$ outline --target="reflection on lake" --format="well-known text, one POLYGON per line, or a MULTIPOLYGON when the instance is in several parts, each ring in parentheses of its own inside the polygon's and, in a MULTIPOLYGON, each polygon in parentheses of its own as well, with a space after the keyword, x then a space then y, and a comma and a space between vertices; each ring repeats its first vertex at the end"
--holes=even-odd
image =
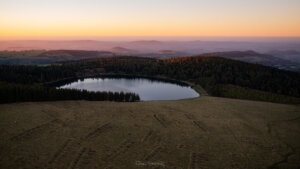
POLYGON ((64 88, 84 90, 93 91, 97 91, 126 92, 131 92, 135 93, 139 95, 141 100, 145 101, 156 100, 176 100, 190 98, 194 98, 199 96, 199 94, 189 86, 183 86, 176 84, 162 81, 146 79, 147 78, 114 78, 109 77, 105 78, 87 78, 82 80, 78 80, 74 82, 58 87, 60 88, 64 88))

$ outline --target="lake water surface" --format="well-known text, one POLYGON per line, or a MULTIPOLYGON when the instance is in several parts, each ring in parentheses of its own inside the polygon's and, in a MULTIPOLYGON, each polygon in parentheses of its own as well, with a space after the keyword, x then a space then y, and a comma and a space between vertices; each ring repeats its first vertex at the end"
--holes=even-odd
POLYGON ((60 88, 77 89, 81 90, 96 91, 127 92, 131 92, 135 93, 139 95, 141 100, 145 101, 156 100, 177 100, 181 99, 194 98, 199 96, 199 94, 189 86, 183 86, 178 84, 162 81, 156 80, 152 80, 145 78, 116 78, 109 77, 105 78, 87 78, 82 80, 78 80, 68 84, 58 87, 60 88))

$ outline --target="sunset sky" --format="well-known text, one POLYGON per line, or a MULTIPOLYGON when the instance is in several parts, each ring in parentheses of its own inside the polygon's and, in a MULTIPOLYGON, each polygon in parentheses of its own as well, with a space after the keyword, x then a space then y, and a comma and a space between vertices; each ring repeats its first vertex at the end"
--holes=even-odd
POLYGON ((0 0, 0 38, 8 37, 71 36, 300 36, 300 0, 0 0))

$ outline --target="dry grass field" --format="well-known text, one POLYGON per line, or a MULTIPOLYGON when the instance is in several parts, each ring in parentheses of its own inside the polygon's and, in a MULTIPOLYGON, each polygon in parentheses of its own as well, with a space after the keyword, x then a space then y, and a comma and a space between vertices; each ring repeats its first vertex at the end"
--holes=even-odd
POLYGON ((229 168, 243 169, 272 168, 300 168, 300 107, 296 105, 288 105, 202 96, 196 99, 173 101, 162 101, 127 103, 75 101, 28 103, 5 104, 0 106, 0 169, 32 168, 61 169, 91 169, 95 168, 104 169, 145 169, 149 168, 182 169, 206 169, 218 168, 222 169, 229 168))

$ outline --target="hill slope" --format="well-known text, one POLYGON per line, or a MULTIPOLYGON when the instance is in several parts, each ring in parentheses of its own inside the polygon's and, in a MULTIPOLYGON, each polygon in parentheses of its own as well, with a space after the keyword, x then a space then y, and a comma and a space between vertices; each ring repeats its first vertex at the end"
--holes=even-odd
POLYGON ((297 63, 293 62, 293 61, 273 56, 268 54, 264 54, 258 53, 254 51, 233 51, 229 52, 219 52, 203 54, 202 56, 217 56, 229 59, 237 60, 250 63, 259 64, 263 65, 277 68, 285 70, 295 71, 296 72, 300 72, 300 65, 297 63))
POLYGON ((74 101, 62 102, 26 103, 0 105, 0 145, 1 149, 0 154, 1 159, 0 168, 85 168, 128 168, 132 169, 149 168, 217 168, 300 168, 300 140, 299 136, 300 130, 300 111, 299 106, 285 105, 260 102, 245 101, 210 97, 203 97, 192 100, 128 103, 74 101))

